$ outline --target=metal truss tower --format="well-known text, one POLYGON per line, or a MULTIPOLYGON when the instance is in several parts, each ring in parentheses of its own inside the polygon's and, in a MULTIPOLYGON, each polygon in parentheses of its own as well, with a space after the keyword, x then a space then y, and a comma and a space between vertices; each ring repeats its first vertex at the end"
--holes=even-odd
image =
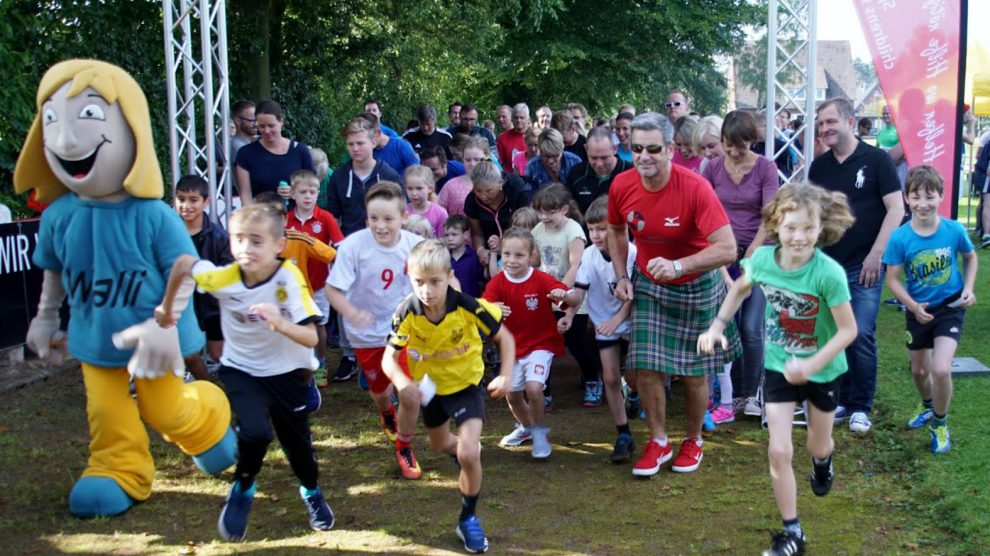
POLYGON ((166 62, 172 185, 183 175, 196 174, 206 179, 210 187, 209 215, 212 221, 226 224, 230 206, 232 162, 225 160, 230 151, 228 69, 225 0, 163 0, 164 30, 166 62))
POLYGON ((816 98, 817 0, 770 0, 768 8, 767 89, 765 155, 772 160, 789 151, 797 152, 797 161, 790 176, 778 171, 784 181, 807 178, 813 156, 816 98), (785 108, 802 116, 803 123, 792 135, 777 127, 777 114, 785 108), (781 149, 775 151, 775 143, 771 137, 777 137, 786 143, 781 149), (796 150, 795 139, 802 137, 803 152, 796 150), (781 107, 779 111, 775 107, 777 102, 781 107))

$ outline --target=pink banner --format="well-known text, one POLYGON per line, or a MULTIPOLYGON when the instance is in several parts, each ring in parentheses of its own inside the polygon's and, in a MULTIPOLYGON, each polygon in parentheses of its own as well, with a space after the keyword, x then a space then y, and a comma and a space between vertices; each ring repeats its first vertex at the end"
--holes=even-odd
POLYGON ((952 203, 958 186, 954 169, 955 151, 962 146, 957 130, 960 40, 960 0, 854 0, 865 37, 870 47, 876 72, 909 166, 931 165, 941 173, 947 185, 940 212, 943 216, 952 217, 952 203))

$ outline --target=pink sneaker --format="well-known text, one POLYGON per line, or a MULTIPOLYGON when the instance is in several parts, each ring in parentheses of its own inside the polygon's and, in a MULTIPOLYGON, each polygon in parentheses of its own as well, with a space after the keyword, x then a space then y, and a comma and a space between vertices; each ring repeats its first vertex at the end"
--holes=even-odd
POLYGON ((701 439, 691 438, 685 438, 681 445, 679 452, 672 465, 672 471, 684 473, 694 471, 699 467, 703 457, 702 444, 701 439))
POLYGON ((659 472, 660 466, 671 459, 672 455, 672 447, 669 441, 666 446, 662 446, 655 440, 651 439, 648 443, 643 455, 635 465, 632 471, 633 475, 646 477, 654 475, 659 472))
POLYGON ((735 419, 735 415, 731 407, 720 406, 711 412, 711 419, 717 424, 732 423, 735 419))

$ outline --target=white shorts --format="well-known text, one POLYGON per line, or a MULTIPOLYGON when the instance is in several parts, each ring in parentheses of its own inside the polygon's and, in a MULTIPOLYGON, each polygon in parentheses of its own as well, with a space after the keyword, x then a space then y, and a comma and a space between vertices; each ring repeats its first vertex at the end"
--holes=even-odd
POLYGON ((330 304, 326 296, 324 288, 321 288, 313 292, 313 299, 322 316, 318 322, 319 325, 326 325, 329 317, 330 304))
POLYGON ((514 366, 511 384, 508 391, 517 392, 525 390, 525 382, 539 382, 545 386, 549 373, 552 362, 554 356, 552 352, 545 350, 536 350, 522 358, 517 360, 514 366))

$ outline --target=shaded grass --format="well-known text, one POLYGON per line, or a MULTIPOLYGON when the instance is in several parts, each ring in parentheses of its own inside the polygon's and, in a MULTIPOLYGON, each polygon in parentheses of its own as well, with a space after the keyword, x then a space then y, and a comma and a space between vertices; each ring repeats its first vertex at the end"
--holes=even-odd
MULTIPOLYGON (((447 456, 429 454, 421 429, 415 441, 424 477, 415 483, 401 479, 368 398, 353 382, 325 391, 324 406, 312 421, 321 470, 321 483, 338 518, 331 532, 310 532, 292 473, 277 447, 268 452, 245 544, 233 545, 218 540, 216 523, 232 473, 218 479, 202 476, 187 459, 152 432, 152 449, 158 467, 152 498, 118 518, 81 521, 67 516, 66 496, 85 464, 88 440, 81 377, 75 370, 0 397, 0 535, 5 553, 32 554, 66 553, 87 554, 379 553, 462 554, 453 530, 459 506, 456 470, 447 456)), ((573 361, 566 357, 555 364, 552 382, 557 410, 548 418, 555 453, 547 462, 532 461, 526 448, 498 449, 497 441, 513 424, 504 402, 490 403, 483 439, 484 482, 479 511, 496 554, 754 554, 768 546, 767 530, 779 528, 766 462, 766 434, 755 419, 743 418, 706 437, 705 460, 699 472, 680 476, 665 469, 654 480, 634 480, 628 466, 607 463, 615 433, 606 408, 579 408, 578 373, 573 361)), ((980 554, 990 546, 990 487, 985 476, 990 445, 985 407, 990 395, 990 379, 958 379, 951 417, 954 450, 942 458, 930 455, 926 431, 906 431, 903 425, 917 402, 903 346, 903 314, 884 306, 878 330, 881 368, 873 433, 862 437, 837 426, 836 486, 828 497, 814 498, 804 478, 810 469, 803 430, 795 429, 795 461, 801 518, 814 554, 917 553, 980 554)), ((990 360, 986 347, 990 329, 990 288, 983 278, 977 291, 978 304, 969 313, 959 354, 990 360)), ((675 440, 685 432, 680 389, 675 385, 676 401, 669 405, 670 433, 675 440)), ((646 425, 637 420, 632 423, 640 454, 646 425)))

